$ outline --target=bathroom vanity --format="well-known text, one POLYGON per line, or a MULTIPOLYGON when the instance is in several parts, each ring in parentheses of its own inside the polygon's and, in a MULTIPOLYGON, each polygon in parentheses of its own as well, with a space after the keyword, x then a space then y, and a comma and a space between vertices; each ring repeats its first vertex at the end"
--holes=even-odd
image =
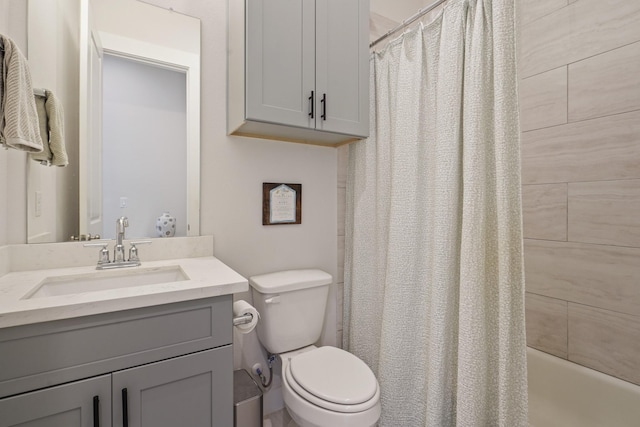
POLYGON ((0 427, 19 426, 73 427, 118 426, 232 426, 233 416, 232 293, 246 291, 248 286, 244 278, 212 256, 147 262, 130 270, 132 274, 146 275, 149 271, 181 268, 185 278, 172 282, 136 284, 118 272, 96 272, 93 266, 13 272, 0 277, 0 427), (87 280, 91 284, 99 283, 94 279, 106 273, 106 282, 113 285, 79 292, 66 284, 70 281, 87 280), (49 283, 65 285, 60 294, 38 294, 38 289, 49 283))

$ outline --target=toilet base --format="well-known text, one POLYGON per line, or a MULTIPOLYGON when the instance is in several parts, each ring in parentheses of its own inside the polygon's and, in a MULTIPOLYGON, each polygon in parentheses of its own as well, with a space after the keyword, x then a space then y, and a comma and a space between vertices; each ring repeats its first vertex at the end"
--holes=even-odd
POLYGON ((326 411, 328 410, 315 406, 297 396, 287 396, 285 393, 284 400, 284 404, 292 419, 301 427, 374 427, 380 418, 380 401, 372 408, 362 412, 356 412, 350 414, 326 411))
MULTIPOLYGON (((286 357, 282 357, 282 389, 285 406, 294 421, 301 427, 372 427, 376 425, 379 419, 381 411, 381 405, 379 401, 372 407, 362 412, 346 413, 334 412, 320 407, 309 402, 297 394, 288 383, 286 371, 289 359, 296 354, 287 353, 286 357)), ((316 347, 310 346, 297 353, 310 350, 316 347)))
POLYGON ((314 416, 313 421, 307 418, 303 418, 292 408, 298 406, 289 400, 289 403, 285 397, 285 407, 292 419, 301 427, 372 427, 376 426, 380 416, 380 403, 369 410, 362 413, 342 414, 332 413, 334 414, 325 414, 321 417, 314 416))

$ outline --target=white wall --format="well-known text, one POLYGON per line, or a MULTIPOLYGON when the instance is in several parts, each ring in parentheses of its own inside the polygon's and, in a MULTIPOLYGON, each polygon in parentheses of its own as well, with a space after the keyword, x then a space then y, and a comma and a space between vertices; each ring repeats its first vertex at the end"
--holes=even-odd
MULTIPOLYGON (((15 150, 5 150, 0 147, 0 201, 0 245, 25 241, 26 228, 26 154, 15 150)), ((12 38, 24 54, 28 58, 26 25, 27 15, 27 1, 3 0, 0 3, 0 32, 12 38)))
MULTIPOLYGON (((66 137, 69 147, 77 146, 77 133, 73 133, 72 129, 77 129, 78 102, 77 71, 77 48, 77 34, 69 30, 78 26, 76 22, 67 22, 56 29, 57 33, 51 35, 55 40, 58 55, 65 59, 57 62, 58 69, 51 68, 51 64, 47 64, 49 68, 45 70, 37 61, 36 54, 29 55, 27 35, 28 2, 19 0, 0 0, 0 32, 12 38, 29 60, 35 85, 54 89, 64 105, 66 137), (47 75, 46 83, 39 79, 47 75)), ((0 149, 0 200, 4 201, 0 205, 0 245, 25 242, 27 234, 27 184, 26 180, 27 168, 27 154, 17 151, 0 149)), ((56 170, 58 187, 64 188, 64 192, 57 191, 59 196, 55 203, 66 215, 55 214, 57 221, 55 228, 58 234, 57 239, 67 238, 73 232, 71 224, 77 224, 77 216, 70 207, 73 200, 77 200, 77 179, 71 167, 56 170), (75 187, 76 195, 72 195, 75 187)), ((58 0, 60 14, 75 19, 73 11, 77 9, 77 0, 58 0)), ((70 164, 77 164, 77 156, 72 149, 68 152, 70 164)))
POLYGON ((29 63, 34 87, 49 89, 55 94, 62 106, 64 113, 64 133, 69 165, 65 167, 47 167, 33 161, 27 161, 27 214, 29 218, 27 226, 27 242, 52 242, 68 240, 71 234, 78 234, 78 181, 77 177, 78 165, 78 103, 79 89, 78 85, 79 63, 79 0, 28 0, 28 19, 29 23, 28 36, 29 63), (41 214, 36 217, 35 200, 36 190, 41 194, 41 214))
MULTIPOLYGON (((198 53, 198 44, 193 42, 200 36, 197 26, 192 26, 193 20, 178 13, 171 13, 159 8, 154 8, 144 3, 155 3, 151 1, 142 2, 134 0, 90 0, 94 20, 93 28, 97 30, 115 34, 124 37, 190 53, 198 53)), ((174 8, 177 12, 181 9, 174 8)))
MULTIPOLYGON (((28 0, 28 48, 30 55, 29 63, 33 87, 51 90, 57 96, 61 96, 57 89, 58 26, 58 19, 51 19, 52 16, 57 16, 58 0, 28 0)), ((48 167, 34 161, 27 161, 27 243, 56 242, 57 177, 58 167, 48 167), (36 204, 36 193, 39 194, 40 201, 36 204)), ((42 143, 46 143, 45 137, 42 143)))
POLYGON ((436 0, 401 0, 403 1, 395 0, 370 0, 370 9, 372 13, 378 14, 397 22, 401 22, 416 13, 420 9, 430 4, 436 0))

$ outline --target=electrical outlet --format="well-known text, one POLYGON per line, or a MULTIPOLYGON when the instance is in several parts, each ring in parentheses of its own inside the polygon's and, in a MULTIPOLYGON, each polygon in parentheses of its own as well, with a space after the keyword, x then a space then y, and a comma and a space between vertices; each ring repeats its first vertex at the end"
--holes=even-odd
POLYGON ((40 217, 42 214, 42 192, 40 191, 36 191, 35 194, 35 202, 34 206, 35 210, 35 217, 40 217))

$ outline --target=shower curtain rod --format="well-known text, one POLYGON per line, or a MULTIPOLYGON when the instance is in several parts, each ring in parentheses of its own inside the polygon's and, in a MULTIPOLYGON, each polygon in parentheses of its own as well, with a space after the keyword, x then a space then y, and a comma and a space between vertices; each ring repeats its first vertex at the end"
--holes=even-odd
POLYGON ((370 43, 369 48, 371 48, 391 35, 402 29, 403 29, 420 18, 434 9, 446 1, 447 0, 436 0, 434 3, 421 9, 412 16, 407 19, 402 21, 402 23, 393 28, 377 39, 370 43))

